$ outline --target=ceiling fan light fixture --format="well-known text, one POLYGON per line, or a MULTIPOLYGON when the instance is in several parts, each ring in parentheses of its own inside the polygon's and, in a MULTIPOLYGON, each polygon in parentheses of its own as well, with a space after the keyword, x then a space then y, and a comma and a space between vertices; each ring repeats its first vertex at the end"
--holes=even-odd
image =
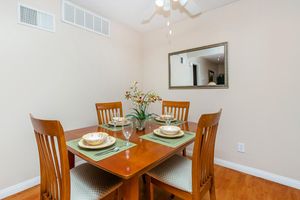
POLYGON ((181 6, 185 6, 188 1, 189 0, 179 0, 179 2, 181 6))
POLYGON ((156 6, 161 7, 165 6, 164 5, 164 0, 155 0, 155 2, 156 6))
POLYGON ((171 9, 171 4, 170 0, 165 0, 165 2, 163 8, 164 11, 170 11, 171 9))

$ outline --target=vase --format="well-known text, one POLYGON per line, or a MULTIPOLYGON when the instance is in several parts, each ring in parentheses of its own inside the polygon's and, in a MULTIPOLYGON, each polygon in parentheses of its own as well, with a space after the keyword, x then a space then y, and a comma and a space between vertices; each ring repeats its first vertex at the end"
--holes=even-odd
POLYGON ((145 129, 145 125, 146 119, 137 119, 136 122, 136 128, 140 131, 144 130, 145 129))

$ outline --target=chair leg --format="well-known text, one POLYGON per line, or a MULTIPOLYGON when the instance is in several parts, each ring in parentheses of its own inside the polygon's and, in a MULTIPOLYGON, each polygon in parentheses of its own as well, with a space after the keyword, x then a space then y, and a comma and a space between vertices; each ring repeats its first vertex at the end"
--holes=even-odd
POLYGON ((145 175, 146 185, 146 199, 149 200, 154 200, 154 187, 152 183, 151 182, 151 177, 147 175, 145 175))
POLYGON ((117 194, 117 198, 115 199, 120 200, 121 200, 120 188, 118 188, 116 192, 117 194))
POLYGON ((144 173, 142 176, 143 183, 145 186, 146 182, 146 175, 144 173))
POLYGON ((186 148, 184 148, 182 152, 182 154, 185 158, 186 156, 186 148))
POLYGON ((211 187, 209 191, 210 195, 210 200, 216 200, 216 195, 214 182, 213 182, 211 187))

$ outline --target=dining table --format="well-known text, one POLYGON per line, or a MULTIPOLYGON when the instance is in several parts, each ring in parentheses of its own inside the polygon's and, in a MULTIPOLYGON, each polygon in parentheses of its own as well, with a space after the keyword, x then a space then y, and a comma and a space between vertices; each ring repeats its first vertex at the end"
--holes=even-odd
MULTIPOLYGON (((142 175, 174 155, 179 153, 190 144, 194 142, 194 136, 183 143, 175 147, 171 147, 160 143, 151 141, 141 138, 141 136, 151 133, 154 130, 162 126, 154 121, 150 121, 145 124, 145 129, 141 131, 135 130, 129 140, 136 145, 124 151, 119 152, 111 156, 99 161, 96 161, 81 153, 77 150, 68 146, 68 154, 70 166, 70 169, 74 167, 75 163, 75 155, 92 165, 105 171, 121 178, 123 182, 121 192, 123 199, 128 200, 138 200, 140 191, 139 186, 139 180, 142 175)), ((74 130, 65 131, 66 140, 69 141, 80 138, 84 135, 91 132, 105 132, 111 136, 124 140, 125 139, 121 131, 113 131, 105 129, 101 126, 96 125, 94 126, 86 127, 74 130)), ((178 125, 183 131, 196 132, 197 124, 193 122, 184 122, 180 125, 178 125)))

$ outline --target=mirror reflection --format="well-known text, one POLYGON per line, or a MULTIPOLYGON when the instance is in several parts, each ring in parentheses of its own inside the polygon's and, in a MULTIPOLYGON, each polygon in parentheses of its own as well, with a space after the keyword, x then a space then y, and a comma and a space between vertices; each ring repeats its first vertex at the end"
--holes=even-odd
POLYGON ((177 52, 169 54, 169 88, 179 88, 202 87, 209 88, 228 87, 227 74, 227 43, 222 43, 220 44, 212 45, 204 47, 177 52))

